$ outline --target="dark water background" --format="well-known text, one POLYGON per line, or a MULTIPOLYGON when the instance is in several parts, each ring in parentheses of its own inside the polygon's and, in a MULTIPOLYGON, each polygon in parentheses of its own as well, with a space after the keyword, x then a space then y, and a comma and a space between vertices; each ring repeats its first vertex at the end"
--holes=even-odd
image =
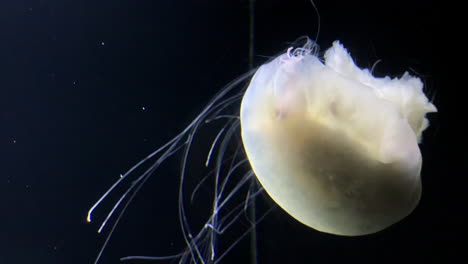
MULTIPOLYGON (((87 210, 122 173, 185 127, 216 91, 248 69, 248 0, 109 1, 42 0, 38 1, 1 1, 0 9, 0 264, 9 263, 77 264, 92 263, 105 237, 96 233, 99 222, 88 224, 85 220, 87 210)), ((446 85, 450 68, 444 61, 444 52, 450 52, 442 25, 446 22, 441 4, 428 1, 316 1, 321 17, 319 44, 325 49, 336 39, 341 40, 361 67, 371 67, 376 60, 383 60, 375 69, 377 75, 389 74, 396 76, 408 70, 422 78, 441 113, 430 117, 433 125, 425 134, 422 200, 414 212, 403 221, 378 234, 354 238, 338 237, 317 232, 300 224, 279 209, 275 209, 257 228, 259 263, 401 263, 411 260, 445 263, 460 253, 458 220, 463 212, 453 201, 459 195, 453 187, 465 172, 454 167, 458 152, 450 141, 452 87, 446 85)), ((118 263, 119 257, 135 254, 162 255, 179 252, 181 240, 177 218, 177 158, 166 165, 143 189, 129 209, 103 257, 103 263, 118 263)), ((255 65, 259 65, 288 47, 288 43, 303 35, 315 36, 317 28, 316 14, 307 0, 257 0, 255 16, 255 65)), ((246 238, 221 263, 248 263, 249 245, 246 238)), ((96 212, 96 220, 103 220, 107 209, 113 205, 109 202, 96 212)))

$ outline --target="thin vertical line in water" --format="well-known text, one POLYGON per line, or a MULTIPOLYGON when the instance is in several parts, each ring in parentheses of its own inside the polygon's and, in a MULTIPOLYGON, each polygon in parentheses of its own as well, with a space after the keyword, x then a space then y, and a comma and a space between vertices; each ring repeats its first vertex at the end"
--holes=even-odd
POLYGON ((253 69, 254 51, 254 22, 255 4, 255 0, 249 0, 249 46, 248 63, 249 71, 253 69))
MULTIPOLYGON (((255 13, 255 0, 250 0, 249 3, 249 46, 248 63, 249 71, 253 70, 254 58, 254 31, 255 27, 254 23, 255 13)), ((257 252, 257 234, 255 226, 252 226, 252 230, 250 234, 250 245, 251 259, 250 264, 258 264, 257 257, 258 259, 257 252)), ((256 221, 256 205, 255 196, 253 196, 250 203, 249 210, 250 220, 252 225, 255 225, 256 221)), ((251 177, 250 193, 255 193, 256 182, 255 181, 255 177, 251 177)))

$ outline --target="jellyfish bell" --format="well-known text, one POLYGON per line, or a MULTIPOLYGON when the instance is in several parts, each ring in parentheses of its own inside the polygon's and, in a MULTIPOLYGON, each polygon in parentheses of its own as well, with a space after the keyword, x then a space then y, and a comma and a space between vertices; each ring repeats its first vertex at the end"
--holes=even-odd
POLYGON ((356 66, 344 47, 337 41, 326 51, 323 63, 315 53, 315 44, 308 40, 304 48, 290 49, 270 62, 261 66, 253 77, 242 100, 240 117, 243 144, 252 168, 258 180, 272 199, 295 219, 310 227, 323 232, 339 235, 351 236, 371 234, 382 230, 404 218, 416 207, 421 195, 421 184, 420 175, 422 160, 418 145, 422 132, 428 125, 425 113, 437 111, 435 106, 429 102, 422 90, 423 86, 421 80, 406 73, 400 78, 376 78, 366 69, 362 70, 356 66))

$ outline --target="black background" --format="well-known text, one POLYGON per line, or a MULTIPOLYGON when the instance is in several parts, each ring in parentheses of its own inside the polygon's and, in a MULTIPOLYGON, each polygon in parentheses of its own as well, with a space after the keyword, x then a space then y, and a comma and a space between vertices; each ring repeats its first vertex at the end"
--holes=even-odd
MULTIPOLYGON (((0 11, 0 263, 92 263, 105 237, 95 232, 113 203, 105 203, 96 212, 97 222, 86 223, 86 211, 122 173, 185 127, 216 91, 248 69, 248 0, 109 1, 43 0, 39 1, 1 1, 0 11)), ((434 260, 438 263, 450 263, 460 252, 461 241, 457 240, 463 209, 456 204, 458 182, 465 172, 456 163, 461 145, 450 144, 451 104, 453 89, 447 83, 451 67, 444 63, 446 47, 444 10, 430 1, 315 1, 321 17, 319 43, 324 51, 336 38, 346 45, 360 67, 371 67, 378 60, 382 60, 375 69, 376 74, 398 76, 407 70, 423 79, 428 93, 441 113, 430 116, 432 125, 426 133, 421 149, 424 157, 423 178, 423 198, 414 212, 403 221, 377 234, 352 238, 327 235, 305 227, 277 208, 257 227, 259 263, 387 263, 434 260)), ((101 263, 118 263, 119 257, 135 254, 160 255, 176 253, 182 244, 177 221, 177 159, 169 162, 143 189, 129 209, 105 253, 101 263)), ((308 0, 257 0, 255 16, 255 66, 287 48, 290 42, 303 35, 314 37, 317 31, 317 15, 308 0)), ((250 252, 247 238, 225 258, 221 263, 244 263, 250 252)))

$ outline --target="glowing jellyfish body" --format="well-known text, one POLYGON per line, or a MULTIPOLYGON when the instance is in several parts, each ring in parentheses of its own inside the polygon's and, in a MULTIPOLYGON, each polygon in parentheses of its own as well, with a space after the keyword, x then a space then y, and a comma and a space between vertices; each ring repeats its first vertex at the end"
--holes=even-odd
MULTIPOLYGON (((234 88, 252 76, 251 72, 237 79, 220 91, 182 132, 130 169, 94 204, 88 213, 88 222, 94 210, 117 186, 133 177, 130 186, 116 203, 100 227, 99 233, 117 209, 122 207, 96 260, 98 262, 116 226, 130 202, 146 181, 165 160, 180 150, 184 150, 180 175, 179 196, 179 218, 186 247, 180 254, 164 257, 128 256, 121 260, 156 260, 179 259, 179 263, 218 263, 223 257, 246 233, 242 234, 222 255, 216 249, 216 236, 223 233, 245 210, 262 189, 253 192, 249 189, 243 203, 229 210, 227 206, 232 197, 240 192, 254 175, 273 200, 294 218, 306 225, 320 231, 340 235, 352 236, 369 234, 382 230, 407 216, 417 205, 421 195, 421 184, 420 175, 422 160, 418 145, 422 132, 428 125, 425 113, 437 111, 435 106, 430 103, 422 91, 422 81, 406 73, 400 78, 376 78, 366 69, 359 69, 342 45, 336 42, 325 54, 323 63, 315 54, 316 45, 309 38, 303 48, 291 49, 257 69, 246 91, 235 92, 234 88), (215 155, 214 170, 202 179, 191 195, 191 200, 199 186, 205 183, 208 176, 214 177, 212 214, 205 218, 206 223, 197 231, 193 232, 185 210, 186 197, 184 183, 187 162, 194 136, 205 123, 224 118, 229 119, 214 139, 205 166, 210 166, 210 156, 215 155), (224 156, 227 146, 241 125, 242 142, 253 172, 249 171, 228 189, 237 171, 246 161, 239 153, 240 147, 229 159, 224 156), (240 117, 235 114, 222 114, 225 109, 242 99, 240 117), (146 164, 150 164, 141 175, 135 172, 146 164), (224 162, 230 164, 223 175, 224 162)), ((269 211, 258 219, 252 219, 252 229, 269 211)))
POLYGON ((420 175, 422 160, 418 145, 418 139, 428 124, 425 113, 437 111, 423 93, 421 80, 406 73, 400 79, 374 78, 369 71, 359 69, 342 45, 336 42, 325 54, 324 64, 307 49, 291 50, 259 68, 252 80, 243 98, 241 109, 241 122, 243 143, 251 165, 259 181, 273 200, 292 216, 304 224, 317 230, 334 234, 352 236, 369 234, 382 230, 407 216, 417 205, 421 195, 421 184, 420 175))

